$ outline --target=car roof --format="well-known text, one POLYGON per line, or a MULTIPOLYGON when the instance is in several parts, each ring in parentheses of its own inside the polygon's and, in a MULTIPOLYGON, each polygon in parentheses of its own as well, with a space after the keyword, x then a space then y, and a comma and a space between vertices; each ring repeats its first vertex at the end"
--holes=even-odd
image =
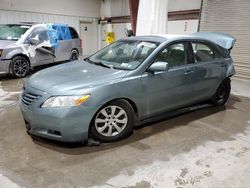
POLYGON ((182 35, 166 34, 157 34, 153 35, 147 35, 137 36, 133 36, 125 39, 134 40, 138 40, 151 42, 155 42, 162 43, 168 40, 183 39, 200 39, 202 38, 191 35, 182 35))

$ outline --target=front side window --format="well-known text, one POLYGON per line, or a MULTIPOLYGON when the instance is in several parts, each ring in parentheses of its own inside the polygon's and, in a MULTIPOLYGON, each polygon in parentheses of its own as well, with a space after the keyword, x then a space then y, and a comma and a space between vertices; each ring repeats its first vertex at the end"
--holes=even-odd
POLYGON ((218 59, 223 59, 223 56, 216 50, 212 48, 208 45, 203 43, 192 42, 193 54, 194 52, 194 58, 196 63, 203 62, 207 62, 212 61, 218 59))
POLYGON ((187 51, 185 47, 185 43, 176 43, 178 44, 173 44, 169 46, 165 49, 159 54, 157 56, 155 60, 156 63, 156 61, 160 61, 167 62, 169 65, 169 67, 174 67, 183 65, 187 64, 187 51))
POLYGON ((20 39, 23 34, 30 28, 30 26, 20 25, 7 24, 5 25, 0 25, 0 40, 12 40, 16 41, 20 39))
POLYGON ((42 27, 38 27, 34 29, 30 35, 29 38, 37 38, 39 40, 39 44, 46 42, 49 40, 48 37, 47 31, 48 32, 46 28, 42 27))
POLYGON ((89 60, 95 63, 99 63, 100 62, 113 68, 131 70, 137 68, 153 51, 157 46, 157 44, 150 42, 139 41, 125 40, 121 40, 123 41, 118 41, 112 44, 101 50, 89 58, 89 60))

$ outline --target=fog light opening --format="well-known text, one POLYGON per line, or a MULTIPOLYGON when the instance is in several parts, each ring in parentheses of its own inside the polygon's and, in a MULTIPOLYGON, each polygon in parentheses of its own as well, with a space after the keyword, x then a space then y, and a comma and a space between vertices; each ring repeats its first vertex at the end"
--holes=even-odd
POLYGON ((60 132, 55 130, 50 130, 50 129, 46 132, 49 134, 58 136, 62 136, 60 132))

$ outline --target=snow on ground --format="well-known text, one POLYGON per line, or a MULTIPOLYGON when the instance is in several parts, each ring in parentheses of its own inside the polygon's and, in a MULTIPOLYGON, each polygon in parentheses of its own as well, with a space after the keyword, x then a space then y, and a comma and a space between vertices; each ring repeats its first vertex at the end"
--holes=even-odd
POLYGON ((133 175, 124 171, 118 175, 108 180, 105 185, 98 186, 100 187, 128 187, 133 186, 137 187, 182 188, 200 187, 203 188, 242 188, 249 187, 250 181, 250 175, 250 125, 245 133, 234 136, 234 140, 221 142, 216 142, 210 141, 205 144, 194 149, 189 152, 170 157, 169 161, 156 161, 151 164, 135 168, 133 175))
POLYGON ((11 105, 16 103, 16 99, 14 98, 12 98, 20 93, 21 92, 15 92, 17 91, 13 92, 6 91, 2 88, 1 81, 0 84, 0 108, 3 108, 5 106, 11 105))
POLYGON ((21 187, 14 183, 6 177, 1 174, 0 175, 0 188, 21 188, 21 187))

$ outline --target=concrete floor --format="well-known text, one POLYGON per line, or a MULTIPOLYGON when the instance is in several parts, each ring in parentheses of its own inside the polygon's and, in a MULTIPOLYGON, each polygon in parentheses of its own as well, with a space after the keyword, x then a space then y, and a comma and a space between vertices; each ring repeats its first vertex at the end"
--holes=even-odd
POLYGON ((17 188, 21 187, 34 188, 46 187, 55 188, 88 187, 138 187, 145 188, 149 187, 186 188, 190 187, 215 188, 245 188, 250 186, 250 97, 250 84, 233 80, 232 87, 233 94, 225 107, 213 107, 205 108, 136 129, 130 137, 122 141, 110 144, 101 144, 100 146, 92 147, 68 144, 62 144, 41 139, 33 139, 25 132, 25 125, 22 119, 17 102, 19 90, 22 86, 23 79, 14 79, 0 78, 0 179, 0 188, 17 188))

